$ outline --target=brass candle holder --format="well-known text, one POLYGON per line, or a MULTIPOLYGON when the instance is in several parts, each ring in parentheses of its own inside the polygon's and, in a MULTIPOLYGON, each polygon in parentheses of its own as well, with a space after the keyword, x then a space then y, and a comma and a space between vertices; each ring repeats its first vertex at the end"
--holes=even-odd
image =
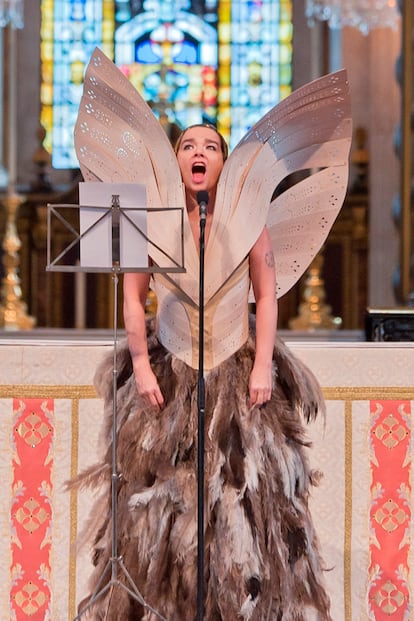
POLYGON ((324 258, 322 252, 315 257, 308 270, 305 280, 305 284, 303 296, 304 301, 300 304, 299 309, 298 316, 290 320, 289 324, 289 328, 293 330, 313 331, 316 330, 335 330, 341 327, 342 319, 331 315, 331 307, 325 303, 326 294, 322 274, 322 269, 324 258))
POLYGON ((4 202, 7 217, 6 222, 5 234, 2 245, 3 251, 3 256, 4 276, 2 280, 0 303, 0 326, 6 330, 24 330, 31 329, 35 323, 35 319, 27 314, 27 308, 22 299, 22 294, 18 272, 20 260, 19 255, 21 244, 17 231, 16 222, 16 217, 18 209, 24 199, 16 193, 6 195, 4 202))

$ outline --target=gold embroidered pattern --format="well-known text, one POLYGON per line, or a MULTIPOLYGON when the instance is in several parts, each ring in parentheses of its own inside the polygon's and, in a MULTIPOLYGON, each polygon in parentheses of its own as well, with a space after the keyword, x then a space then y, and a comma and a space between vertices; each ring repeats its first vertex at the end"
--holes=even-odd
POLYGON ((48 598, 47 594, 29 580, 15 595, 14 600, 17 606, 28 616, 32 616, 39 611, 39 610, 46 602, 48 598))
POLYGON ((16 429, 16 431, 25 442, 30 446, 37 446, 51 431, 50 427, 34 412, 32 412, 21 421, 16 429))
POLYGON ((389 579, 381 588, 377 590, 373 598, 378 607, 387 615, 391 615, 404 605, 405 599, 404 595, 389 579))
POLYGON ((45 510, 32 496, 31 498, 24 503, 15 513, 15 517, 18 523, 27 531, 32 534, 35 531, 50 518, 50 513, 45 510))
POLYGON ((399 422, 391 413, 374 429, 374 433, 379 440, 388 448, 393 449, 408 435, 407 429, 402 425, 399 422))
POLYGON ((381 525, 384 530, 389 533, 394 531, 410 517, 406 513, 400 506, 391 499, 389 499, 375 512, 374 517, 377 523, 381 525))

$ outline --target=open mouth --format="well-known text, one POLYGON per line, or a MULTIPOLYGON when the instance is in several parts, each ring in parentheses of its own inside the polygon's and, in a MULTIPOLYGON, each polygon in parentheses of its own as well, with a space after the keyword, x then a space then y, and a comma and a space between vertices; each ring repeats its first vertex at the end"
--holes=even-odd
POLYGON ((195 163, 192 167, 192 172, 193 180, 196 181, 202 181, 204 178, 206 172, 206 168, 204 164, 200 163, 195 163))

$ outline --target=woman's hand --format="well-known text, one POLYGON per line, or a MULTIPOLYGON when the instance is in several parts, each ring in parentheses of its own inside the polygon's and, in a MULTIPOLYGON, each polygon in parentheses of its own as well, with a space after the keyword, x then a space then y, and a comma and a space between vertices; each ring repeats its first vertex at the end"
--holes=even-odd
POLYGON ((149 363, 148 359, 136 359, 133 361, 134 373, 138 394, 144 400, 146 404, 156 407, 160 411, 165 405, 163 396, 156 377, 149 363))
POLYGON ((249 384, 249 401, 251 407, 263 405, 270 400, 272 391, 272 366, 267 364, 262 364, 255 362, 250 375, 249 384))

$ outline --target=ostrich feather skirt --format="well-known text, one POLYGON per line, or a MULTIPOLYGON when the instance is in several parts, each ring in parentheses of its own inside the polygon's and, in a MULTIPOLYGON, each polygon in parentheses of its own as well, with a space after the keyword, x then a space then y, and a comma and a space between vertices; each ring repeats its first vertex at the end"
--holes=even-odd
MULTIPOLYGON (((254 337, 252 333, 247 343, 224 363, 210 372, 206 379, 205 448, 205 618, 209 621, 306 621, 310 618, 331 621, 328 598, 323 587, 323 565, 308 508, 309 488, 318 481, 319 474, 310 470, 306 455, 308 445, 303 425, 324 408, 319 386, 311 373, 279 339, 274 352, 274 388, 271 400, 262 408, 249 408, 247 387, 254 356, 254 337)), ((110 589, 89 608, 86 618, 105 621, 158 620, 151 607, 169 621, 194 621, 196 614, 197 568, 197 373, 165 350, 158 342, 149 323, 148 338, 152 366, 159 380, 167 405, 161 413, 144 406, 137 395, 128 348, 122 343, 117 352, 118 378, 117 409, 118 446, 118 553, 146 605, 140 604, 123 588, 110 589)), ((112 533, 111 505, 112 395, 113 355, 104 358, 96 374, 96 389, 104 399, 106 415, 102 443, 107 448, 102 462, 80 474, 70 487, 100 488, 101 494, 92 510, 87 530, 83 536, 92 546, 95 569, 91 578, 90 588, 92 594, 111 557, 112 533)), ((79 605, 80 612, 88 603, 90 596, 79 605)))

